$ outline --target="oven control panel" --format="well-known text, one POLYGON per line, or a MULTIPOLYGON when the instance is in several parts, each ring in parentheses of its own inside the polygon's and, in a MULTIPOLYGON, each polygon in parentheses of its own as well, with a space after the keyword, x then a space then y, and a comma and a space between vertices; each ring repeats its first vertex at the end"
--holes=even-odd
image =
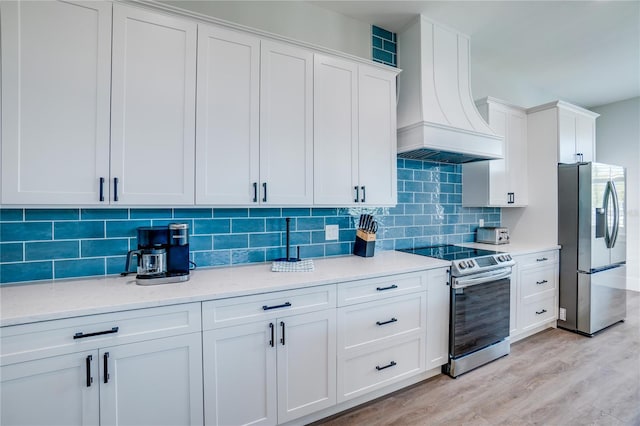
POLYGON ((492 255, 467 259, 455 260, 453 262, 452 275, 459 276, 472 274, 508 266, 512 266, 516 263, 509 254, 498 254, 492 255))

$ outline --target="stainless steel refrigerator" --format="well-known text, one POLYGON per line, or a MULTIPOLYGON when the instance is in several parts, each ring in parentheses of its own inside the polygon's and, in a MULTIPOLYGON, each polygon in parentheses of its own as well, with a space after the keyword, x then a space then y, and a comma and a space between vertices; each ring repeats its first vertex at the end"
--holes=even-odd
POLYGON ((589 336, 626 318, 626 258, 625 171, 623 167, 597 163, 578 163, 574 164, 559 164, 558 169, 558 241, 560 245, 559 318, 557 326, 589 336))

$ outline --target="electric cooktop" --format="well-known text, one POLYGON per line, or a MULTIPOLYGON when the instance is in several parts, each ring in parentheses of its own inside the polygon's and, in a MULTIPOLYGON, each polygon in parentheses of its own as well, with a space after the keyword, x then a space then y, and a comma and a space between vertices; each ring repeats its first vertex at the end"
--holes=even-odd
POLYGON ((452 261, 462 259, 468 259, 485 256, 500 254, 503 252, 501 252, 454 245, 440 245, 438 246, 420 247, 408 249, 401 249, 400 251, 425 256, 452 261))

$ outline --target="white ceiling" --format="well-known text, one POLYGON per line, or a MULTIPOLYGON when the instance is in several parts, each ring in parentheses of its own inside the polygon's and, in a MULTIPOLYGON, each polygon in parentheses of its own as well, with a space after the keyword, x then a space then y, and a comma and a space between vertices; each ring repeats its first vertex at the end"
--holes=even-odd
POLYGON ((628 1, 368 1, 311 1, 316 5, 398 33, 415 15, 420 14, 459 30, 471 37, 472 63, 481 64, 483 68, 499 70, 499 75, 507 75, 531 87, 540 88, 563 99, 585 107, 592 107, 640 96, 640 0, 628 1))

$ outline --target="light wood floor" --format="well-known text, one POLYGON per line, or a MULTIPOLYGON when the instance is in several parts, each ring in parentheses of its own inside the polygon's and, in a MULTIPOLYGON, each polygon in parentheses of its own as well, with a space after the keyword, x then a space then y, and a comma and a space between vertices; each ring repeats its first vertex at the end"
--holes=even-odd
POLYGON ((441 375, 337 416, 320 421, 316 425, 338 426, 347 425, 475 425, 640 425, 640 293, 628 292, 627 320, 612 327, 591 338, 585 337, 559 329, 550 329, 513 344, 509 355, 455 379, 441 375))

